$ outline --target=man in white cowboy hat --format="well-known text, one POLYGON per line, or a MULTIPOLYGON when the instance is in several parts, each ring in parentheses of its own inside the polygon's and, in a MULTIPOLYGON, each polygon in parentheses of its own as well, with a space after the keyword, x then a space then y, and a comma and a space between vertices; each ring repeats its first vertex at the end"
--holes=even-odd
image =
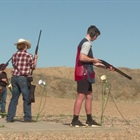
POLYGON ((16 114, 16 105, 17 107, 19 97, 22 92, 23 99, 23 103, 24 117, 24 121, 26 122, 30 122, 32 121, 31 108, 31 102, 29 105, 29 96, 28 81, 27 77, 30 73, 30 71, 35 69, 37 61, 38 56, 36 54, 34 57, 29 53, 26 51, 31 47, 31 43, 29 41, 22 38, 20 38, 17 43, 13 44, 17 46, 17 50, 19 50, 14 54, 13 54, 12 58, 12 62, 13 68, 11 81, 12 85, 12 97, 8 108, 7 121, 8 122, 13 122, 16 114))

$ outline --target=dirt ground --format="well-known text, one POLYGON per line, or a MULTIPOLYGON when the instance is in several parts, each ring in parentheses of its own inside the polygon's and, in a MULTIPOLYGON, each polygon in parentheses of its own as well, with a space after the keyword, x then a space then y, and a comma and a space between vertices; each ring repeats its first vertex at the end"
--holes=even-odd
MULTIPOLYGON (((103 120, 103 122, 99 132, 98 130, 97 132, 98 128, 90 129, 83 129, 77 128, 76 131, 66 131, 68 130, 63 131, 59 130, 55 131, 41 131, 43 132, 37 131, 28 131, 12 133, 13 132, 0 132, 0 140, 55 140, 139 140, 140 138, 140 112, 139 110, 140 106, 140 102, 139 101, 131 102, 118 101, 114 102, 110 100, 108 102, 104 112, 102 122, 103 120), (114 129, 102 129, 102 127, 110 128, 116 128, 114 129)), ((32 105, 32 111, 33 119, 40 121, 54 122, 57 123, 68 124, 68 126, 72 119, 73 111, 74 99, 67 99, 48 97, 43 95, 42 97, 36 97, 36 101, 32 105)), ((103 101, 94 101, 93 99, 93 117, 96 121, 100 123, 101 121, 102 105, 103 101)), ((17 113, 15 118, 18 119, 22 119, 23 117, 22 100, 20 97, 19 103, 17 107, 17 113)), ((83 105, 80 114, 80 120, 84 123, 86 120, 84 108, 84 103, 83 105)), ((10 95, 8 95, 7 100, 7 108, 9 103, 10 97, 10 95)))

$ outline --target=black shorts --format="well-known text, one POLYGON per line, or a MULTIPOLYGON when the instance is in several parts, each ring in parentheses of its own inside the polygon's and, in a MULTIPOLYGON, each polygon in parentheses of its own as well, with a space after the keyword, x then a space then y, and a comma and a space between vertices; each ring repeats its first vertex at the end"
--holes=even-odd
POLYGON ((81 80, 77 81, 77 92, 80 93, 87 93, 92 92, 92 84, 87 81, 86 76, 83 76, 85 77, 81 80))

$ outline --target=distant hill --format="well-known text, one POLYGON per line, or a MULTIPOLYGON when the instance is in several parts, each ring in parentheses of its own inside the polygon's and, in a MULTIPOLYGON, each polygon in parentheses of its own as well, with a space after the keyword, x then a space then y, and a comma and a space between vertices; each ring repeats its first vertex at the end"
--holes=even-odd
MULTIPOLYGON (((114 70, 114 72, 99 68, 95 68, 96 78, 96 83, 94 84, 93 85, 94 100, 100 100, 102 96, 102 89, 103 87, 100 78, 103 75, 107 75, 108 81, 109 84, 110 82, 111 88, 110 93, 115 99, 122 100, 139 100, 140 98, 140 79, 139 77, 140 69, 119 68, 118 69, 131 76, 132 78, 132 80, 130 80, 122 76, 116 72, 114 70)), ((68 67, 49 67, 47 68, 38 68, 34 71, 33 75, 34 79, 33 83, 36 84, 36 96, 39 96, 42 92, 42 88, 39 84, 38 86, 38 81, 41 79, 46 82, 47 97, 48 96, 52 97, 69 98, 75 98, 77 94, 76 91, 76 83, 74 80, 74 68, 68 67)), ((9 81, 11 77, 11 68, 7 68, 6 71, 8 75, 9 81)))

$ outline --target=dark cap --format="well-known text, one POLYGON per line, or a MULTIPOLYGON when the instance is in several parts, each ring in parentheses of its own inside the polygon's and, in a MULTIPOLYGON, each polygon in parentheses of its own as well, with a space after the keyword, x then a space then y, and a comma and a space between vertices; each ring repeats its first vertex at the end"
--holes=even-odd
POLYGON ((1 65, 0 63, 0 70, 5 70, 6 66, 3 62, 1 65))

